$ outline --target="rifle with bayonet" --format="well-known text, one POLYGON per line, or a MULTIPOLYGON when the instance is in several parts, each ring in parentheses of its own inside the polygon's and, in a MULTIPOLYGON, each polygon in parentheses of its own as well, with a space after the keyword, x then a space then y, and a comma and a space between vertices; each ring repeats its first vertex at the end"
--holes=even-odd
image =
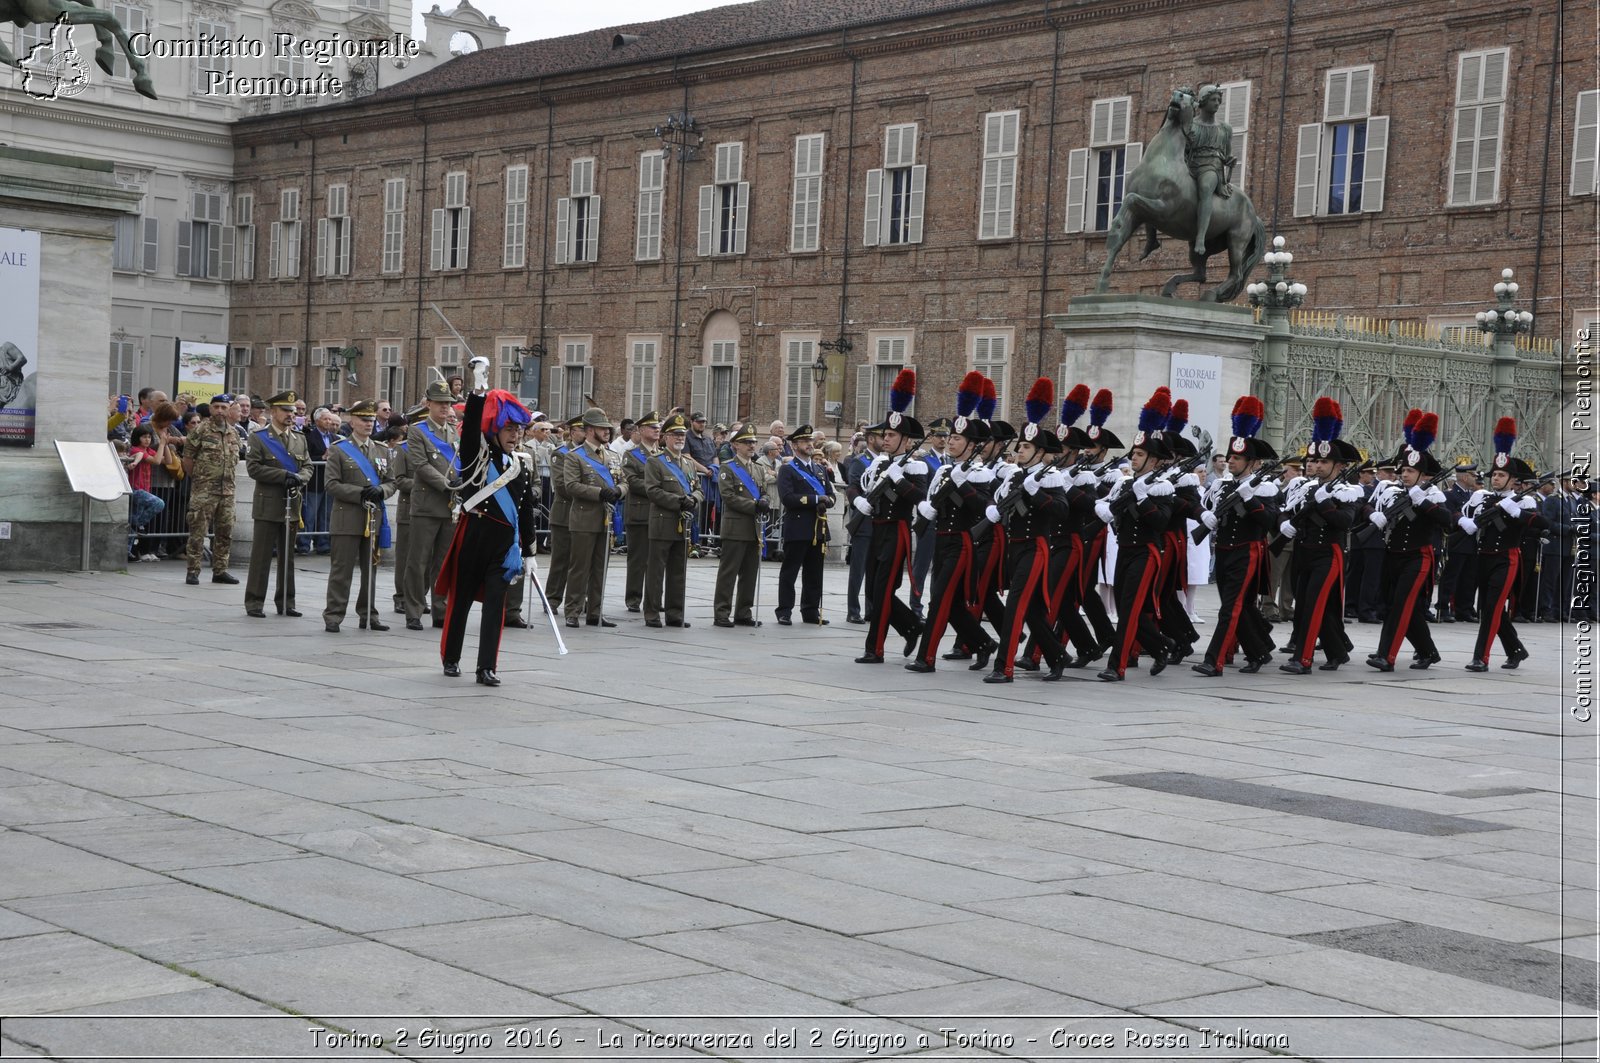
MULTIPOLYGON (((1242 511, 1245 499, 1239 493, 1239 487, 1246 482, 1254 489, 1278 474, 1282 467, 1282 460, 1273 460, 1264 464, 1243 481, 1233 481, 1227 485, 1221 498, 1213 507, 1211 511, 1216 518, 1219 528, 1232 514, 1242 511)), ((1211 529, 1201 522, 1191 533, 1192 542, 1199 546, 1211 533, 1211 529)))
MULTIPOLYGON (((1304 507, 1304 501, 1310 499, 1313 492, 1322 487, 1334 487, 1340 485, 1350 485, 1358 482, 1360 474, 1373 468, 1376 460, 1370 458, 1360 464, 1352 467, 1339 476, 1323 484, 1314 485, 1307 490, 1301 509, 1296 511, 1289 519, 1298 524, 1296 519, 1301 512, 1309 512, 1308 521, 1313 524, 1325 523, 1318 510, 1307 511, 1304 507)), ((1275 556, 1281 553, 1291 539, 1279 533, 1269 544, 1269 551, 1275 556)))
POLYGON ((1503 526, 1508 517, 1499 504, 1504 497, 1508 497, 1520 503, 1524 499, 1537 492, 1542 486, 1554 482, 1563 475, 1563 471, 1556 471, 1547 474, 1535 481, 1527 488, 1514 494, 1496 499, 1493 505, 1489 505, 1488 498, 1479 512, 1483 519, 1471 518, 1478 528, 1478 537, 1481 542, 1485 530, 1497 530, 1503 526))

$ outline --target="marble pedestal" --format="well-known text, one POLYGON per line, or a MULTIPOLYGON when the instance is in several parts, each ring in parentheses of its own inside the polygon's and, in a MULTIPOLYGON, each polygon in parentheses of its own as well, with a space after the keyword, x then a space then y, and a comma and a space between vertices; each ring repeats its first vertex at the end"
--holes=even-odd
MULTIPOLYGON (((106 439, 113 236, 116 216, 140 211, 141 197, 114 184, 112 162, 0 146, 0 226, 38 231, 42 234, 37 395, 36 444, 33 448, 0 447, 0 522, 10 522, 12 537, 0 541, 0 570, 76 570, 81 566, 83 527, 81 497, 72 491, 53 445, 55 440, 90 441, 106 439)), ((92 503, 90 566, 99 569, 125 568, 127 504, 122 498, 114 503, 92 503)))
POLYGON ((1117 404, 1110 425, 1125 441, 1131 439, 1138 410, 1157 387, 1170 384, 1173 353, 1220 356, 1222 405, 1218 424, 1201 424, 1216 439, 1226 442, 1229 412, 1235 399, 1250 390, 1254 361, 1266 338, 1267 326, 1255 323, 1253 310, 1244 306, 1182 300, 1147 295, 1106 293, 1072 297, 1067 314, 1050 315, 1051 323, 1065 335, 1066 349, 1059 385, 1066 389, 1081 381, 1094 389, 1111 388, 1117 404))

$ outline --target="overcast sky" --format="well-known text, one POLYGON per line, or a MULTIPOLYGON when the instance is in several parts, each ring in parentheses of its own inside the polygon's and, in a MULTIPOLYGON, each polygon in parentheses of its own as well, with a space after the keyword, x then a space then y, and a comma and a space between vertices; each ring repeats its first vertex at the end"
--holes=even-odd
MULTIPOLYGON (((635 22, 658 20, 689 12, 722 6, 731 0, 582 0, 576 3, 565 3, 529 0, 471 0, 472 6, 510 29, 508 43, 563 36, 588 30, 635 22)), ((431 9, 436 0, 413 0, 417 15, 414 32, 419 39, 423 36, 420 14, 431 9)), ((438 5, 444 12, 456 7, 456 0, 437 0, 438 5)))

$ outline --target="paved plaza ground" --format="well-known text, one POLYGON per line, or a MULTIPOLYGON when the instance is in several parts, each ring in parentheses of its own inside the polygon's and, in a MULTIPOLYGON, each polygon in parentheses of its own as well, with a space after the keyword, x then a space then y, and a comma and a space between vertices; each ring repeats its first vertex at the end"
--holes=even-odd
MULTIPOLYGON (((856 666, 864 629, 843 623, 845 570, 828 568, 827 628, 773 626, 775 566, 765 566, 761 630, 711 627, 712 562, 690 562, 690 630, 568 629, 572 653, 558 658, 547 626, 507 633, 497 691, 464 679, 440 675, 437 632, 406 631, 322 633, 326 560, 300 559, 300 620, 245 618, 240 587, 183 585, 181 564, 135 564, 128 573, 0 576, 0 1054, 7 1058, 816 1058, 1594 1059, 1596 1055, 1596 726, 1568 715, 1575 629, 1526 628, 1532 659, 1516 672, 1465 673, 1472 628, 1437 627, 1444 664, 1382 676, 1354 662, 1335 674, 1196 677, 1185 666, 1106 685, 1079 671, 1058 685, 984 686, 960 664, 920 677, 898 666, 856 666)), ((1353 626, 1360 655, 1376 647, 1377 627, 1353 626)))

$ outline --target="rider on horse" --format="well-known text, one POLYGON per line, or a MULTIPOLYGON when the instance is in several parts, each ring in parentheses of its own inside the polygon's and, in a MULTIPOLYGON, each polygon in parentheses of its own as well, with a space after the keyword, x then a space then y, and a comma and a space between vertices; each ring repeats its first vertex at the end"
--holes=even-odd
POLYGON ((1236 160, 1231 153, 1232 130, 1227 124, 1216 120, 1216 113, 1223 100, 1222 90, 1216 84, 1205 84, 1196 95, 1198 111, 1194 121, 1186 131, 1186 160, 1197 187, 1197 215, 1193 249, 1196 254, 1206 255, 1207 236, 1212 212, 1212 198, 1215 194, 1227 199, 1232 193, 1229 177, 1236 160))

